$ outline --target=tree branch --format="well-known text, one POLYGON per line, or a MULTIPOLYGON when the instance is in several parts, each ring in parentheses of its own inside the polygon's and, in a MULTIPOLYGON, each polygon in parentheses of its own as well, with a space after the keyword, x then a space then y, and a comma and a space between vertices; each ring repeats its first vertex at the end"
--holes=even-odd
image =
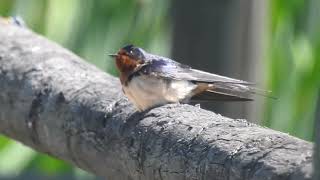
POLYGON ((239 119, 233 120, 205 110, 189 105, 167 105, 139 114, 124 97, 118 80, 92 66, 61 47, 25 29, 0 23, 0 132, 5 135, 21 142, 39 151, 56 157, 95 174, 110 179, 173 179, 177 180, 182 179, 310 179, 312 171, 312 144, 285 134, 255 125, 239 119))

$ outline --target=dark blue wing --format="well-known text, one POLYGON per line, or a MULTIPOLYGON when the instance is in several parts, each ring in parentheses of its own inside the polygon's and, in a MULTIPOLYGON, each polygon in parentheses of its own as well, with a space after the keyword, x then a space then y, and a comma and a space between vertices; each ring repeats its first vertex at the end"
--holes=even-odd
POLYGON ((215 83, 222 82, 220 83, 241 84, 248 85, 252 85, 252 83, 227 77, 214 74, 194 69, 186 65, 181 64, 175 61, 163 57, 155 56, 155 57, 148 61, 145 66, 140 69, 145 73, 148 74, 165 78, 167 78, 179 80, 185 80, 194 82, 215 83))
POLYGON ((141 73, 163 78, 191 81, 198 85, 198 83, 213 84, 212 89, 209 89, 201 94, 198 99, 204 99, 210 100, 209 95, 211 96, 211 100, 227 100, 225 99, 234 100, 252 100, 251 97, 252 94, 257 94, 265 96, 270 97, 269 92, 255 88, 253 83, 248 82, 223 76, 210 73, 199 70, 193 69, 191 67, 179 63, 170 59, 153 55, 153 58, 150 58, 149 60, 140 70, 141 73), (206 97, 201 97, 204 95, 206 97))

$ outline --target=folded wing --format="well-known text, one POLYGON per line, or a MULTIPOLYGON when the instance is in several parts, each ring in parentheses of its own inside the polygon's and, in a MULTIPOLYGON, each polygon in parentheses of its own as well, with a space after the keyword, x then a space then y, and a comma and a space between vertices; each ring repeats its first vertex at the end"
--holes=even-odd
POLYGON ((190 81, 202 87, 197 89, 194 96, 190 100, 197 101, 214 101, 218 100, 227 101, 249 101, 253 100, 252 97, 253 94, 258 94, 264 96, 269 96, 267 91, 262 90, 255 88, 253 83, 248 82, 223 76, 206 72, 199 70, 193 69, 188 66, 180 64, 176 62, 169 61, 169 62, 165 59, 156 60, 152 61, 144 67, 144 72, 149 73, 164 78, 190 81))

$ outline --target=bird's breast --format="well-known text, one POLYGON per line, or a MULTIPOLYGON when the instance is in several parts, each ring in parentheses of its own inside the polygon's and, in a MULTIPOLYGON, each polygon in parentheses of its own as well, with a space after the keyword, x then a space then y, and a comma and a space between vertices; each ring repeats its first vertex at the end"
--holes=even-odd
POLYGON ((168 103, 172 103, 181 101, 191 97, 192 96, 192 92, 196 87, 196 85, 188 81, 176 80, 171 80, 157 77, 153 76, 141 75, 131 79, 126 85, 123 85, 123 90, 126 95, 131 102, 140 110, 144 110, 154 106, 168 103))

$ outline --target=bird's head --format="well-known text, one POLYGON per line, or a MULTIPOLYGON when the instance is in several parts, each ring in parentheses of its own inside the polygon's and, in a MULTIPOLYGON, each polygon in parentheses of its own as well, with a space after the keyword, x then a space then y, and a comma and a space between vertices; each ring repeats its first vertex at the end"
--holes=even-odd
POLYGON ((110 54, 109 56, 113 57, 116 60, 116 64, 119 71, 124 73, 133 71, 136 67, 144 63, 145 61, 145 56, 146 52, 142 49, 133 45, 126 45, 117 52, 117 54, 110 54))

